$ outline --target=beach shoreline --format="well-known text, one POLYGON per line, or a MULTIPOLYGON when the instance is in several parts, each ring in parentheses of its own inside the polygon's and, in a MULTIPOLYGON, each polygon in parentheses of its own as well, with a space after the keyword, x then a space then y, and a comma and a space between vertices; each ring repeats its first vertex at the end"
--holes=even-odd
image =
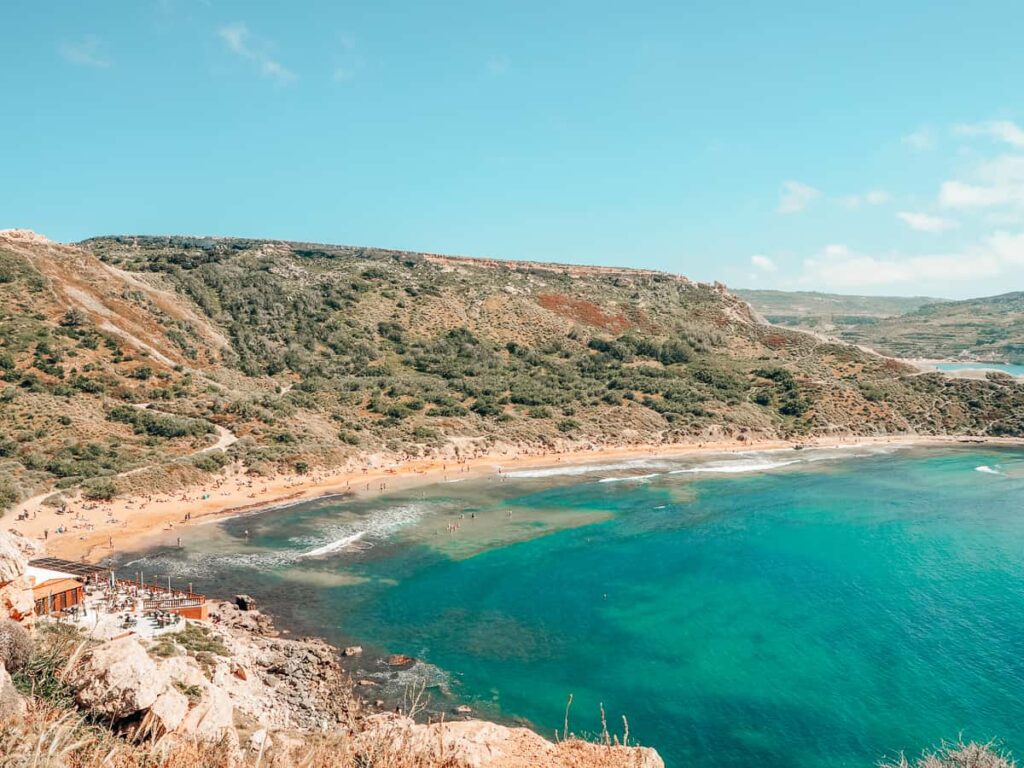
POLYGON ((90 502, 77 498, 68 500, 66 512, 42 504, 47 493, 21 503, 2 518, 3 526, 42 543, 48 555, 70 560, 95 562, 112 555, 158 545, 175 545, 183 534, 200 526, 320 498, 339 497, 368 497, 423 485, 472 479, 509 472, 563 466, 581 466, 611 460, 629 461, 655 457, 666 458, 808 448, 830 448, 878 445, 921 446, 948 446, 964 442, 1024 446, 1024 439, 961 435, 939 436, 848 436, 810 437, 800 440, 710 440, 658 445, 633 445, 540 453, 491 453, 461 460, 427 459, 377 461, 375 465, 356 468, 316 469, 304 475, 280 474, 266 478, 247 475, 242 467, 233 464, 206 483, 173 493, 119 497, 109 502, 90 502), (19 513, 27 513, 27 519, 17 520, 19 513))

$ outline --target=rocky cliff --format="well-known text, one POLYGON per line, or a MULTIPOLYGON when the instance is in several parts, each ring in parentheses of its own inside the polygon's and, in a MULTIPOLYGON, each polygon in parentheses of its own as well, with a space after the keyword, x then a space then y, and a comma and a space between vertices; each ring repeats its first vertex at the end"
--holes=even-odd
MULTIPOLYGON (((44 621, 36 629, 36 648, 30 660, 7 648, 15 639, 0 626, 0 662, 18 657, 16 675, 28 697, 18 692, 4 663, 0 663, 0 746, 14 753, 32 742, 61 756, 52 766, 99 766, 113 763, 92 760, 94 754, 119 755, 117 765, 142 768, 153 755, 177 755, 173 764, 189 768, 251 764, 348 766, 385 765, 395 768, 522 768, 539 765, 581 768, 623 766, 661 768, 662 762, 654 750, 571 740, 553 744, 530 730, 462 718, 449 722, 419 723, 398 713, 381 713, 354 697, 352 684, 340 665, 338 651, 320 640, 280 638, 266 616, 225 601, 214 606, 209 623, 190 623, 182 630, 147 641, 132 633, 102 642, 92 641, 63 626, 44 621), (74 711, 103 730, 71 725, 71 735, 60 731, 74 711), (181 756, 200 754, 203 761, 190 764, 181 756)), ((25 579, 25 556, 11 537, 0 532, 0 595, 7 596, 0 612, 24 619, 16 585, 25 579)))

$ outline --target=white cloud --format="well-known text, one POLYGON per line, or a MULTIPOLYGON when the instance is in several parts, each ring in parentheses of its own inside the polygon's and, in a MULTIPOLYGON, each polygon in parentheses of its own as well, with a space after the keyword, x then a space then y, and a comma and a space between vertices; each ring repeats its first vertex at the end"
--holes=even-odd
POLYGON ((911 133, 904 136, 902 142, 913 150, 919 152, 926 151, 934 147, 934 138, 931 129, 926 127, 922 127, 911 133))
POLYGON ((1013 266, 1024 265, 1024 232, 1013 234, 1001 231, 995 233, 986 239, 986 245, 1001 263, 1013 266))
POLYGON ((913 256, 900 254, 876 255, 859 253, 841 244, 829 245, 814 257, 805 260, 801 283, 831 290, 851 290, 910 284, 916 287, 925 284, 959 283, 994 278, 1024 267, 1024 233, 995 232, 962 252, 913 256))
POLYGON ((939 201, 942 206, 950 208, 978 208, 1005 205, 1013 203, 1024 204, 1024 186, 1011 184, 979 185, 967 183, 957 180, 951 180, 941 183, 939 201))
POLYGON ((751 264, 755 267, 763 272, 777 272, 777 266, 771 258, 760 254, 756 254, 751 257, 751 264))
POLYGON ((912 229, 923 232, 934 233, 944 232, 957 227, 958 223, 952 220, 924 213, 902 211, 897 214, 899 219, 903 221, 912 229))
POLYGON ((1004 155, 982 162, 977 169, 977 174, 980 179, 993 184, 1010 184, 1018 182, 1024 183, 1024 156, 1018 155, 1004 155))
POLYGON ((790 214, 800 212, 821 195, 820 191, 810 186, 794 180, 784 181, 781 187, 780 198, 777 211, 783 214, 790 214))
POLYGON ((234 23, 221 27, 218 31, 218 35, 230 51, 234 54, 255 63, 261 74, 281 84, 286 84, 296 79, 296 75, 284 66, 271 55, 267 44, 253 39, 247 26, 243 23, 234 23))
POLYGON ((1005 120, 990 121, 968 124, 961 124, 954 127, 954 132, 962 136, 986 136, 1019 147, 1024 147, 1024 130, 1011 121, 1005 120))
POLYGON ((102 41, 94 35, 86 35, 75 40, 62 41, 58 47, 58 53, 67 61, 76 65, 97 68, 106 68, 111 65, 111 61, 104 51, 105 47, 102 41))
POLYGON ((853 209, 859 208, 863 205, 874 206, 884 205, 892 200, 891 194, 883 190, 876 189, 860 194, 850 195, 842 199, 842 203, 847 207, 853 209))
POLYGON ((1024 207, 1024 156, 1011 154, 999 156, 979 162, 973 173, 974 179, 970 181, 955 179, 944 181, 940 187, 939 201, 942 206, 949 208, 986 208, 1014 205, 1024 207))

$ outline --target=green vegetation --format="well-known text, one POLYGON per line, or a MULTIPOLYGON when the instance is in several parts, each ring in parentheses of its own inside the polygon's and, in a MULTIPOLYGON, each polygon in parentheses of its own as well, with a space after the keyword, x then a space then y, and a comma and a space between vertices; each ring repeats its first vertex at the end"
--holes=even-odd
POLYGON ((165 657, 186 654, 195 658, 207 673, 215 666, 217 656, 226 658, 230 656, 230 651, 219 636, 207 627, 193 622, 188 622, 181 631, 160 636, 152 651, 155 656, 165 657))
POLYGON ((771 322, 783 326, 813 331, 851 343, 867 346, 889 355, 906 358, 945 359, 957 357, 964 353, 973 358, 1017 363, 1024 362, 1024 292, 961 301, 914 298, 841 296, 813 293, 766 291, 738 291, 740 295, 771 322))
POLYGON ((946 303, 945 299, 921 297, 869 296, 831 294, 818 292, 739 289, 733 293, 748 302, 759 312, 773 322, 784 325, 797 325, 801 319, 811 322, 816 319, 851 323, 863 322, 870 323, 875 319, 893 317, 909 313, 926 306, 946 303))
POLYGON ((116 482, 110 478, 98 478, 88 481, 83 487, 83 495, 86 499, 93 500, 109 500, 113 498, 117 495, 118 490, 116 482))
POLYGON ((74 691, 61 674, 68 662, 86 643, 79 631, 72 626, 52 623, 41 623, 36 629, 34 642, 25 662, 12 673, 13 682, 19 691, 26 695, 30 694, 56 706, 71 707, 74 703, 74 691))
POLYGON ((110 410, 109 419, 131 425, 137 433, 144 433, 150 436, 168 438, 203 435, 214 431, 213 425, 200 420, 172 416, 126 405, 119 405, 110 410))
MULTIPOLYGON (((142 487, 169 489, 240 460, 254 472, 303 471, 375 451, 413 457, 444 451, 486 451, 502 442, 548 450, 561 446, 844 433, 1019 434, 1024 394, 1006 381, 952 381, 940 376, 909 376, 912 370, 846 345, 761 323, 745 304, 718 287, 654 272, 479 261, 361 248, 229 239, 114 237, 85 241, 81 250, 42 244, 0 247, 0 377, 0 505, 51 488, 85 488, 94 499, 142 487), (208 451, 217 424, 239 437, 228 453, 208 451), (87 291, 93 298, 69 303, 65 290, 74 279, 73 296, 87 291)), ((881 310, 889 300, 861 300, 839 306, 845 318, 881 310)), ((884 320, 873 316, 857 328, 877 328, 884 320)), ((949 303, 919 308, 938 312, 949 303)))

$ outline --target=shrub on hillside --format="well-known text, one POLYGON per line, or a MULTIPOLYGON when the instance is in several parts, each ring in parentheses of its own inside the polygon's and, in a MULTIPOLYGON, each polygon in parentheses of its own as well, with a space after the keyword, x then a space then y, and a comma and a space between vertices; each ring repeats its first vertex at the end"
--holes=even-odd
POLYGON ((20 498, 20 494, 14 480, 8 476, 4 475, 0 477, 0 510, 4 510, 14 505, 20 498))
POLYGON ((89 500, 111 500, 117 495, 118 491, 117 485, 112 478, 98 478, 87 483, 83 488, 83 496, 89 500))
POLYGON ((10 672, 20 671, 28 661, 32 652, 33 644, 31 636, 26 628, 10 619, 0 620, 0 664, 10 672))

